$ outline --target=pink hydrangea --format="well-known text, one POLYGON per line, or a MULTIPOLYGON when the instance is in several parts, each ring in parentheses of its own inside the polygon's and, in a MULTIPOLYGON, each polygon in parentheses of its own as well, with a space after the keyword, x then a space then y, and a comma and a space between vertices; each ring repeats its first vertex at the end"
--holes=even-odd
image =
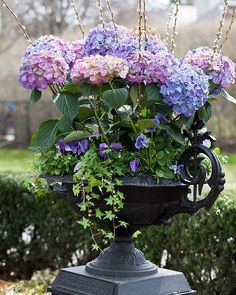
POLYGON ((81 39, 83 40, 77 40, 72 42, 70 46, 70 50, 72 58, 72 64, 78 59, 80 59, 84 57, 85 55, 85 39, 81 39))
POLYGON ((211 80, 217 85, 224 88, 229 86, 235 82, 235 63, 233 62, 227 57, 217 53, 215 56, 213 50, 207 47, 201 47, 191 51, 189 51, 183 59, 183 63, 186 63, 197 66, 203 70, 205 74, 209 77, 209 80, 211 80))
POLYGON ((113 56, 105 55, 107 56, 94 55, 96 56, 88 56, 81 59, 76 60, 71 70, 71 78, 73 83, 77 83, 83 81, 87 81, 93 84, 98 85, 105 84, 111 82, 115 78, 126 78, 128 71, 128 64, 124 59, 113 56))
POLYGON ((152 54, 151 52, 147 51, 143 51, 142 54, 141 59, 139 59, 139 55, 137 53, 129 56, 128 60, 129 62, 129 72, 127 78, 130 82, 139 83, 143 82, 146 84, 154 83, 158 83, 163 84, 167 78, 179 64, 178 60, 170 53, 164 51, 160 51, 160 52, 156 54, 152 54))
POLYGON ((24 59, 20 71, 19 83, 23 85, 24 88, 29 89, 37 89, 41 91, 47 88, 49 85, 54 84, 61 85, 65 83, 67 74, 68 74, 69 66, 61 55, 56 52, 43 50, 38 52, 35 52, 29 55, 27 59, 24 59))

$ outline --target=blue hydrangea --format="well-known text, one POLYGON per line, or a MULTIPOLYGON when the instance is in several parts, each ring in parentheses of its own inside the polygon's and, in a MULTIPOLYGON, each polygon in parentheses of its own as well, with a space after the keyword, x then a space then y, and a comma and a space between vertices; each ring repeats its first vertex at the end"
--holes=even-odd
POLYGON ((122 26, 116 25, 116 31, 112 22, 109 23, 105 23, 104 28, 102 24, 100 24, 96 27, 91 30, 90 31, 86 39, 85 46, 85 53, 88 55, 100 55, 104 56, 107 55, 111 55, 125 58, 131 52, 134 50, 132 43, 132 37, 130 32, 126 28, 122 26), (118 43, 117 41, 118 38, 118 43))
POLYGON ((178 114, 182 114, 187 117, 191 116, 200 108, 206 103, 208 97, 209 91, 209 84, 208 75, 204 74, 203 70, 197 67, 192 66, 188 64, 183 64, 178 68, 166 79, 165 83, 161 86, 160 91, 164 97, 164 101, 170 106, 172 106, 174 112, 178 114))

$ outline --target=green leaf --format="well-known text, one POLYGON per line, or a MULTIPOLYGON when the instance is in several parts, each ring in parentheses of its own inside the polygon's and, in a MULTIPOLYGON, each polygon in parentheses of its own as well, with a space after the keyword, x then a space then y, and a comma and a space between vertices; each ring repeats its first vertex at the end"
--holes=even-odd
POLYGON ((181 116, 182 123, 183 122, 186 126, 188 128, 190 128, 192 126, 195 116, 196 115, 193 115, 190 117, 181 116))
POLYGON ((33 103, 35 103, 40 100, 42 94, 41 91, 40 91, 37 89, 33 89, 31 93, 30 101, 33 103))
POLYGON ((83 122, 89 118, 90 118, 94 117, 94 113, 92 109, 88 107, 82 106, 79 109, 79 110, 77 114, 76 119, 81 122, 83 122))
POLYGON ((83 217, 81 221, 78 221, 76 222, 83 226, 84 229, 88 229, 86 228, 90 227, 90 220, 84 217, 83 217))
POLYGON ((38 135, 39 131, 38 130, 34 132, 31 139, 29 146, 29 149, 33 151, 37 151, 39 147, 38 140, 38 135))
POLYGON ((80 94, 81 97, 80 89, 80 85, 78 84, 66 84, 66 85, 62 87, 61 92, 66 93, 64 92, 69 93, 76 93, 80 94))
POLYGON ((141 233, 142 235, 142 232, 138 230, 132 235, 133 238, 137 238, 141 233))
POLYGON ((212 110, 211 105, 208 101, 204 106, 200 108, 198 112, 200 119, 204 121, 206 123, 210 118, 212 114, 212 110))
POLYGON ((59 119, 58 124, 58 129, 63 132, 73 131, 74 129, 72 125, 72 124, 71 120, 64 116, 63 116, 59 119))
POLYGON ((157 128, 160 126, 156 124, 156 123, 149 119, 141 119, 143 120, 139 120, 137 123, 137 124, 141 131, 142 130, 149 128, 157 128))
POLYGON ((55 143, 56 139, 57 132, 58 128, 58 120, 49 120, 44 122, 43 122, 39 128, 38 133, 38 144, 42 147, 47 147, 51 146, 55 143))
POLYGON ((227 100, 235 104, 236 104, 236 99, 229 94, 228 92, 223 89, 221 91, 222 96, 227 100))
POLYGON ((91 133, 87 131, 77 131, 79 130, 75 131, 72 132, 64 138, 64 141, 68 142, 71 141, 78 140, 82 139, 87 138, 91 135, 91 133))
POLYGON ((105 211, 105 214, 104 219, 108 219, 108 220, 112 221, 115 217, 114 213, 110 210, 109 211, 105 211))
POLYGON ((97 94, 98 92, 98 87, 94 85, 88 83, 84 83, 80 85, 80 89, 82 94, 85 96, 93 96, 97 94))
POLYGON ((184 138, 181 131, 179 127, 173 124, 160 124, 159 127, 164 130, 168 131, 171 136, 172 136, 174 140, 180 143, 183 143, 184 142, 184 138))
POLYGON ((104 215, 104 213, 99 209, 101 208, 97 208, 95 211, 97 213, 95 213, 97 218, 101 220, 104 215))
POLYGON ((75 95, 69 93, 65 93, 61 94, 58 93, 53 96, 53 100, 63 115, 72 120, 75 118, 79 109, 79 105, 78 98, 75 97, 75 95))
POLYGON ((163 103, 158 103, 157 106, 157 111, 165 115, 166 115, 172 112, 172 111, 171 107, 163 103))
POLYGON ((103 94, 103 98, 107 106, 110 108, 118 109, 124 105, 125 105, 126 102, 128 98, 128 92, 126 88, 120 88, 116 89, 110 90, 104 92, 103 94))
POLYGON ((138 89, 138 85, 133 85, 130 90, 130 97, 134 106, 136 106, 138 103, 138 94, 139 90, 138 89))
POLYGON ((149 101, 151 100, 156 101, 161 101, 162 99, 162 95, 160 93, 159 88, 156 84, 152 83, 154 84, 149 84, 145 86, 145 88, 148 102, 149 101))

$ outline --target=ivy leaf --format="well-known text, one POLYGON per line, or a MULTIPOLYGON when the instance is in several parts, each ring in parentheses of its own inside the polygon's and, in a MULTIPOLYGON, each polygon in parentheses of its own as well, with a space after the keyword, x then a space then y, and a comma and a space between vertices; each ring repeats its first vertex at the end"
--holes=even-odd
POLYGON ((152 83, 153 84, 149 84, 145 86, 145 88, 148 102, 149 101, 160 101, 162 100, 162 96, 159 90, 159 88, 156 84, 152 83))
POLYGON ((101 220, 104 215, 104 213, 99 209, 101 208, 97 208, 95 211, 96 217, 101 220))
POLYGON ((43 122, 40 126, 38 132, 38 144, 42 147, 47 147, 51 146, 55 143, 56 139, 57 132, 58 128, 58 120, 50 120, 43 122))
POLYGON ((64 141, 69 142, 67 141, 71 141, 78 140, 88 138, 91 134, 90 132, 86 131, 82 131, 76 130, 78 131, 74 131, 67 135, 64 139, 64 141))
POLYGON ((35 103, 39 101, 41 97, 42 93, 42 92, 35 88, 35 89, 32 90, 30 100, 32 103, 35 103))
POLYGON ((90 220, 84 217, 83 217, 81 221, 77 221, 78 224, 82 225, 84 229, 88 229, 86 228, 90 227, 90 220))
POLYGON ((105 199, 107 205, 111 205, 112 207, 113 203, 113 198, 111 195, 110 197, 105 199))
POLYGON ((229 94, 228 92, 223 89, 221 91, 222 96, 227 100, 235 104, 236 104, 236 99, 229 94))
POLYGON ((108 220, 112 221, 115 217, 114 213, 110 210, 109 211, 105 211, 105 214, 104 219, 108 219, 108 220))
POLYGON ((58 93, 53 96, 53 100, 56 105, 63 115, 72 120, 76 117, 77 113, 78 113, 79 107, 78 96, 77 98, 74 94, 66 93, 58 93))
POLYGON ((104 92, 103 94, 103 98, 106 104, 109 108, 113 108, 117 110, 118 109, 124 105, 125 105, 126 102, 128 98, 128 92, 126 88, 120 88, 116 89, 110 90, 104 92))

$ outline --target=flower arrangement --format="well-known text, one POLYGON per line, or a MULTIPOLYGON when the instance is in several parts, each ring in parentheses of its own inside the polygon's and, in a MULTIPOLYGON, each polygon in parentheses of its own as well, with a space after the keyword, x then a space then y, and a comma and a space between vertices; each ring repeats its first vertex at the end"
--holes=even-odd
MULTIPOLYGON (((79 207, 84 217, 78 222, 92 231, 93 223, 91 216, 113 222, 114 230, 122 226, 127 226, 126 222, 117 219, 117 214, 124 204, 124 196, 116 187, 122 185, 122 176, 151 175, 158 181, 164 179, 177 181, 181 168, 177 165, 181 155, 190 144, 189 140, 184 137, 182 130, 190 128, 196 114, 206 123, 211 117, 212 96, 222 95, 230 100, 236 102, 224 89, 235 82, 235 64, 228 58, 222 55, 215 44, 215 48, 201 47, 189 52, 179 60, 157 33, 147 27, 146 23, 142 25, 140 16, 138 29, 128 29, 113 22, 100 24, 89 31, 88 35, 81 40, 77 40, 71 43, 51 35, 42 37, 29 45, 22 60, 19 82, 24 88, 32 90, 31 101, 38 101, 43 90, 50 88, 53 95, 53 100, 61 113, 59 118, 43 122, 32 138, 31 147, 38 151, 37 167, 40 174, 61 175, 74 175, 74 193, 80 198, 79 207), (96 200, 103 197, 110 209, 105 211, 95 205, 96 200)), ((101 234, 111 239, 112 234, 100 229, 101 234)), ((172 39, 172 48, 175 34, 173 30, 172 39)), ((95 241, 94 248, 99 248, 95 241)))

